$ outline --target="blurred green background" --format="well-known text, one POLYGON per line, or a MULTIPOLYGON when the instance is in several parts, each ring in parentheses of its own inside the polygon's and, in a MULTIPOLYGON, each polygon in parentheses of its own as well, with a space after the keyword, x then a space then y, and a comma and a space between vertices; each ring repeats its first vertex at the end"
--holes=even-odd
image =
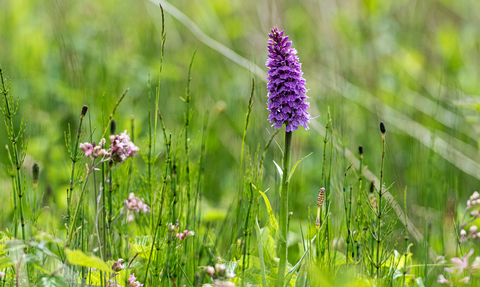
MULTIPOLYGON (((433 233, 444 234, 444 223, 451 224, 450 216, 477 187, 480 176, 480 157, 478 151, 480 97, 480 19, 476 16, 480 3, 474 1, 414 0, 395 1, 287 0, 178 0, 169 2, 184 13, 206 34, 266 71, 268 32, 276 25, 289 35, 302 63, 311 105, 309 112, 313 119, 309 130, 295 131, 293 160, 314 153, 298 167, 291 188, 295 217, 307 218, 307 206, 315 206, 320 180, 323 150, 323 129, 328 105, 332 111, 336 150, 333 164, 334 188, 341 197, 342 174, 351 161, 345 154, 344 147, 357 154, 358 145, 363 145, 368 169, 379 176, 381 149, 380 120, 384 120, 387 128, 386 184, 395 183, 391 191, 403 203, 402 191, 409 186, 409 216, 420 228, 425 217, 433 224, 433 233)), ((58 213, 64 213, 70 165, 63 134, 70 122, 75 130, 82 105, 89 104, 92 123, 98 134, 118 98, 127 87, 131 88, 115 115, 119 130, 130 129, 131 115, 135 117, 135 143, 145 152, 148 123, 148 74, 156 88, 158 80, 161 33, 161 15, 158 6, 148 1, 120 1, 0 0, 0 64, 12 82, 11 93, 20 99, 19 113, 29 116, 26 134, 30 137, 26 165, 28 175, 32 162, 38 161, 41 167, 40 190, 47 195, 44 202, 58 213)), ((182 133, 185 106, 181 99, 185 94, 188 65, 194 50, 198 48, 193 68, 191 85, 193 113, 191 132, 192 160, 195 165, 199 154, 203 119, 210 110, 204 187, 207 205, 226 211, 238 187, 242 135, 252 76, 256 79, 254 103, 247 138, 250 153, 263 148, 273 130, 267 120, 265 81, 203 43, 181 22, 166 11, 165 25, 167 37, 160 95, 160 108, 167 127, 177 142, 182 133)), ((0 191, 3 199, 1 203, 0 229, 7 227, 11 218, 11 183, 5 168, 0 168, 0 191)), ((271 147, 265 162, 266 180, 263 187, 272 189, 276 170, 273 160, 281 162, 281 154, 276 144, 271 147)), ((6 145, 5 127, 0 125, 0 145, 6 145)), ((0 165, 8 165, 6 150, 1 148, 0 165)), ((269 195, 274 206, 278 204, 278 198, 272 190, 269 195)), ((159 133, 157 151, 163 151, 163 139, 159 133)), ((283 146, 283 132, 276 139, 283 146)))

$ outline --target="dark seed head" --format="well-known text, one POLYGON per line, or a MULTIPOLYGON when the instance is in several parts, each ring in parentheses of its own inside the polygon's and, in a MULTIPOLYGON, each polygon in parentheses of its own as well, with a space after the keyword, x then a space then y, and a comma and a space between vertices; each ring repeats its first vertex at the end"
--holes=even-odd
POLYGON ((361 146, 359 146, 358 150, 359 148, 359 154, 362 155, 363 155, 363 147, 361 146))
POLYGON ((33 180, 35 184, 38 180, 39 176, 39 166, 37 162, 35 162, 32 167, 33 180))
POLYGON ((381 121, 380 126, 380 130, 382 134, 385 134, 386 131, 385 126, 383 122, 384 121, 381 121))
POLYGON ((110 131, 111 135, 115 135, 116 131, 116 124, 115 120, 112 119, 110 126, 110 131))
POLYGON ((86 115, 88 108, 87 104, 86 106, 85 104, 82 108, 81 115, 83 117, 86 115))
POLYGON ((373 193, 374 191, 375 185, 374 187, 374 182, 372 179, 370 187, 370 193, 373 193))

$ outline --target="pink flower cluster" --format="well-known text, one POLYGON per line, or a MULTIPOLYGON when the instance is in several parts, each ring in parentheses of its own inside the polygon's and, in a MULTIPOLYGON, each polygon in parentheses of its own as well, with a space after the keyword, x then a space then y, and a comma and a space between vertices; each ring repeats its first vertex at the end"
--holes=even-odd
POLYGON ((116 162, 123 162, 129 157, 133 157, 139 149, 134 143, 130 141, 130 137, 126 130, 119 135, 110 135, 111 149, 111 155, 112 159, 116 162))
POLYGON ((475 238, 479 238, 480 236, 480 232, 478 232, 478 228, 476 225, 472 225, 469 229, 469 233, 467 235, 467 233, 463 228, 460 233, 461 242, 463 242, 470 238, 474 239, 475 238))
MULTIPOLYGON (((467 210, 476 205, 480 204, 480 192, 479 194, 476 190, 467 201, 467 210)), ((478 214, 478 210, 477 213, 475 214, 478 214)))
POLYGON ((196 235, 194 231, 190 231, 186 230, 182 233, 177 233, 176 236, 177 239, 182 240, 186 239, 188 237, 196 235))
POLYGON ((470 213, 465 212, 465 214, 461 221, 460 228, 462 228, 460 232, 460 241, 463 242, 470 239, 480 238, 480 232, 477 226, 473 225, 470 226, 468 232, 463 228, 469 225, 475 221, 480 215, 479 209, 480 205, 480 192, 475 191, 470 197, 467 201, 466 211, 471 210, 470 213))
POLYGON ((140 283, 140 282, 134 280, 138 279, 136 278, 134 273, 132 274, 131 274, 128 280, 128 285, 129 283, 128 287, 138 287, 143 286, 145 285, 140 283))
POLYGON ((139 149, 134 143, 130 141, 130 137, 126 130, 119 135, 111 135, 110 140, 111 144, 108 150, 104 149, 106 141, 104 138, 101 139, 98 145, 89 143, 88 142, 82 143, 78 146, 84 151, 86 157, 96 158, 99 157, 104 157, 111 158, 115 162, 119 162, 123 163, 127 158, 135 156, 139 149))
POLYGON ((82 149, 87 157, 91 157, 95 158, 100 157, 110 157, 110 152, 109 152, 103 148, 105 145, 106 140, 103 137, 98 144, 98 145, 94 142, 93 144, 87 143, 89 142, 83 143, 82 142, 79 146, 81 150, 82 149))
POLYGON ((121 258, 119 258, 116 262, 115 260, 112 266, 112 270, 116 272, 118 272, 124 269, 125 267, 122 263, 125 261, 121 258))
POLYGON ((480 272, 480 257, 476 257, 474 261, 470 267, 469 263, 469 259, 473 254, 474 250, 472 248, 469 253, 465 257, 457 258, 457 257, 450 259, 454 266, 445 268, 445 270, 450 276, 450 280, 446 279, 443 274, 439 275, 437 282, 441 284, 445 284, 453 286, 460 284, 469 284, 472 274, 480 272), (464 271, 468 271, 469 275, 464 277, 463 278, 464 271))
POLYGON ((140 198, 135 196, 134 193, 130 193, 127 199, 123 200, 126 205, 127 209, 127 221, 130 222, 134 220, 134 212, 138 213, 141 211, 144 213, 148 213, 151 211, 149 206, 142 201, 144 201, 143 197, 141 200, 140 198))

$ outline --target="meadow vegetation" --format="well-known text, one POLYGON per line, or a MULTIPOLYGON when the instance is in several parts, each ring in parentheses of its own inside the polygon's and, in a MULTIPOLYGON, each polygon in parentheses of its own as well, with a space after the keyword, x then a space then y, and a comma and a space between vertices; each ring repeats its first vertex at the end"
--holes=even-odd
POLYGON ((0 195, 0 286, 437 286, 478 286, 480 282, 479 216, 480 195, 477 191, 480 177, 479 135, 479 21, 474 13, 477 3, 434 1, 236 1, 210 0, 186 1, 89 1, 67 2, 51 0, 0 0, 0 106, 6 123, 0 129, 0 195))

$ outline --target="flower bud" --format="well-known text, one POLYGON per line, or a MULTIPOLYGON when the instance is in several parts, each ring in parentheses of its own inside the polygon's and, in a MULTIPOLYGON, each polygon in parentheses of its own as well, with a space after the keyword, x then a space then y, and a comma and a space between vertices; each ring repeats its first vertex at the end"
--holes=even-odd
POLYGON ((83 117, 86 115, 88 108, 87 104, 86 106, 85 104, 82 108, 81 115, 83 117))
POLYGON ((218 275, 222 277, 225 275, 226 268, 224 264, 216 264, 215 267, 216 270, 218 275))
POLYGON ((112 119, 111 123, 110 124, 110 131, 111 135, 115 135, 116 131, 116 124, 115 120, 112 119))
POLYGON ((466 231, 462 229, 460 233, 461 237, 467 236, 466 235, 466 231))
POLYGON ((359 149, 359 153, 361 157, 363 154, 363 147, 360 145, 358 149, 359 149))
POLYGON ((383 122, 384 121, 381 121, 380 126, 380 130, 382 134, 385 134, 386 131, 385 126, 383 122))
POLYGON ((33 181, 34 184, 37 184, 38 183, 39 173, 39 166, 37 162, 35 162, 32 167, 33 181))
POLYGON ((480 197, 480 192, 479 194, 476 190, 470 197, 470 201, 471 200, 479 199, 480 197))
POLYGON ((207 266, 205 270, 206 270, 206 272, 209 276, 214 277, 215 275, 215 269, 211 266, 207 266))
POLYGON ((476 232, 478 228, 476 225, 472 225, 469 230, 470 233, 472 234, 476 232))

